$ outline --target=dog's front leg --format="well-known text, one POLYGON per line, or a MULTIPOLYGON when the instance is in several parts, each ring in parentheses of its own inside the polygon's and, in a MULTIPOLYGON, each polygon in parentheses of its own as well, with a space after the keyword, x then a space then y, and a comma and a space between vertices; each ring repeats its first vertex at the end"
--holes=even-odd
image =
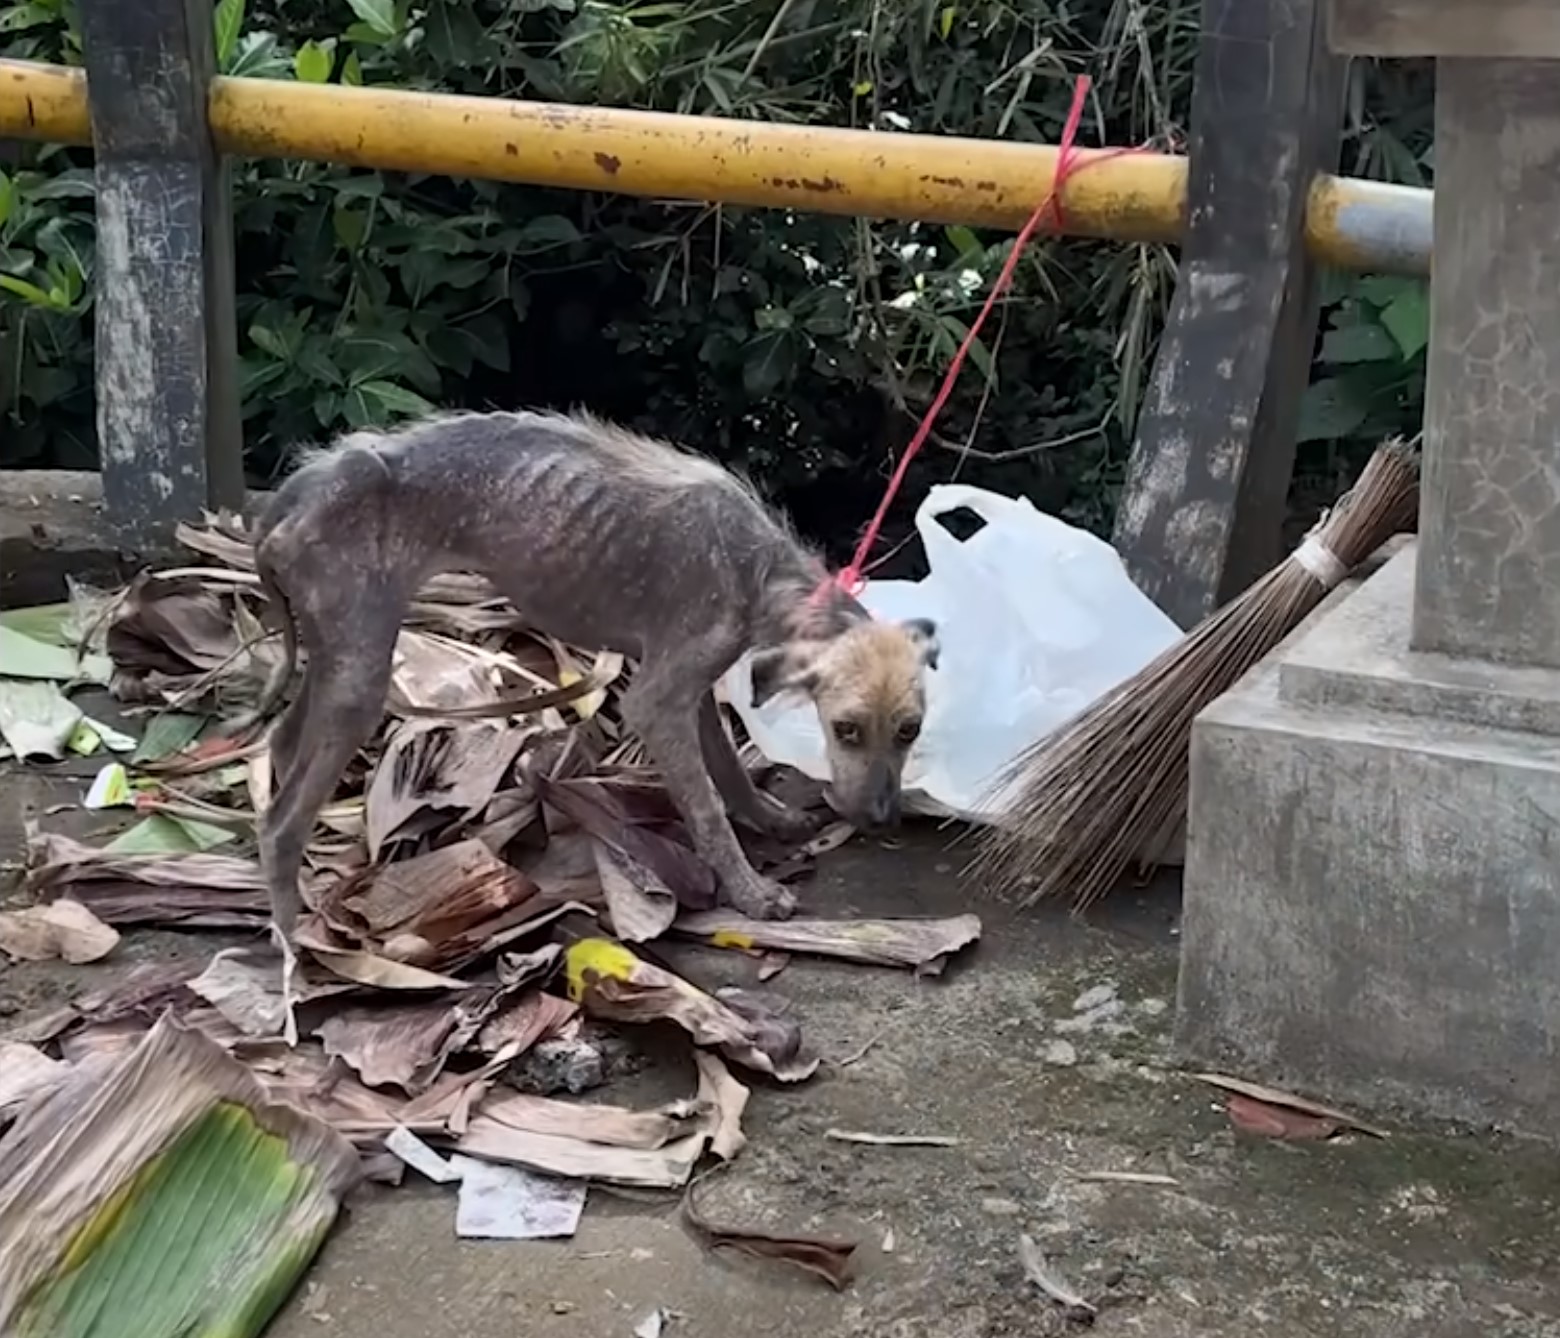
MULTIPOLYGON (((729 822, 719 794, 707 768, 700 745, 699 705, 702 686, 692 693, 669 675, 657 674, 654 669, 642 672, 625 696, 623 710, 626 721, 644 743, 689 830, 697 852, 714 871, 724 899, 741 913, 761 919, 784 919, 795 911, 795 897, 779 884, 760 875, 748 861, 729 822)), ((687 674, 686 666, 679 666, 673 674, 687 674)))
POLYGON ((784 841, 803 840, 816 832, 818 824, 811 815, 790 806, 760 790, 744 766, 721 718, 718 704, 711 690, 701 697, 699 709, 699 732, 701 748, 711 777, 731 812, 757 830, 784 841))

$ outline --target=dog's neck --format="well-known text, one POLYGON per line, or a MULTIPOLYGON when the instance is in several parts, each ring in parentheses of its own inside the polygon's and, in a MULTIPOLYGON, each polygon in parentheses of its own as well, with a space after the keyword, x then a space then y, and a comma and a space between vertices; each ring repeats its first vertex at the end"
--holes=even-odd
POLYGON ((792 641, 825 641, 834 639, 871 617, 870 613, 838 583, 822 562, 808 555, 799 557, 774 571, 764 585, 755 630, 755 645, 772 646, 792 641))

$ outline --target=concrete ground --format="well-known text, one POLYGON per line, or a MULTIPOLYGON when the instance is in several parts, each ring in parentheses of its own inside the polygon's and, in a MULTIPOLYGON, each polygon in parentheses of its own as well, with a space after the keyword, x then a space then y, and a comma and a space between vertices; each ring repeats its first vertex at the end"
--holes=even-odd
MULTIPOLYGON (((797 1088, 756 1087, 745 1125, 752 1142, 733 1167, 704 1185, 702 1208, 723 1223, 845 1234, 862 1240, 857 1279, 842 1295, 784 1265, 707 1254, 683 1231, 674 1202, 593 1191, 578 1237, 558 1243, 467 1243, 453 1237, 453 1192, 422 1183, 363 1190, 273 1330, 276 1338, 627 1338, 654 1308, 666 1309, 668 1338, 991 1338, 1067 1333, 1081 1324, 1024 1282, 1015 1251, 1021 1230, 1034 1236, 1062 1275, 1098 1304, 1097 1333, 1161 1338, 1356 1335, 1378 1338, 1503 1338, 1560 1334, 1560 1166, 1550 1150, 1486 1134, 1427 1129, 1308 1145, 1275 1143, 1232 1132, 1216 1093, 1173 1069, 1167 1050, 1176 965, 1174 888, 1122 894, 1087 926, 1051 910, 1020 914, 984 903, 985 937, 940 980, 918 982, 905 973, 797 960, 761 990, 792 1002, 816 1048, 836 1060, 867 1052, 797 1088), (954 1136, 956 1147, 877 1147, 831 1140, 829 1128, 954 1136), (1088 1182, 1089 1172, 1132 1170, 1172 1175, 1175 1187, 1088 1182), (1079 1016, 1074 1001, 1106 985, 1122 1005, 1079 1016)), ((959 857, 935 831, 918 831, 895 849, 859 842, 835 854, 804 894, 805 905, 841 913, 944 914, 967 908, 954 876, 959 857)), ((22 1014, 101 978, 97 969, 11 966, 0 981, 0 1008, 22 1014)), ((692 1090, 691 1063, 654 1037, 646 1071, 603 1089, 603 1099, 640 1101, 692 1090)), ((756 984, 751 960, 690 946, 670 955, 697 982, 756 984)), ((211 937, 150 934, 126 944, 126 958, 215 948, 211 937)))

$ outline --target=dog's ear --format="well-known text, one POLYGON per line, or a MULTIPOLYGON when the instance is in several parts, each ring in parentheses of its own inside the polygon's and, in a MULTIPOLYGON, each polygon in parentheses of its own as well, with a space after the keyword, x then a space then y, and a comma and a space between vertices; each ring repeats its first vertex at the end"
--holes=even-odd
POLYGON ((915 618, 904 621, 901 625, 911 638, 920 648, 923 664, 933 670, 937 668, 940 650, 936 624, 933 620, 926 618, 915 618))
POLYGON ((759 707, 785 692, 810 690, 817 683, 816 675, 786 647, 774 647, 755 652, 749 664, 753 706, 759 707))

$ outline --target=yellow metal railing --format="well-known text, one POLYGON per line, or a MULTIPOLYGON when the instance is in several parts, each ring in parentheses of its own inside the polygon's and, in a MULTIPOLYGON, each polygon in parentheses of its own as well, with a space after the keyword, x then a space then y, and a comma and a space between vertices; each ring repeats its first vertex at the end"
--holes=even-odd
MULTIPOLYGON (((910 219, 1017 230, 1050 187, 1059 153, 1053 145, 864 131, 335 85, 218 77, 212 84, 208 114, 217 145, 225 154, 329 162, 357 166, 856 216, 910 219)), ((1320 261, 1351 269, 1428 273, 1430 253, 1430 192, 1325 176, 1313 187, 1306 220, 1307 247, 1320 261)), ((1187 160, 1171 154, 1139 153, 1110 158, 1068 179, 1062 200, 1068 232, 1129 242, 1177 242, 1183 231, 1187 191, 1187 160)), ((0 60, 0 136, 81 145, 92 141, 85 74, 76 69, 0 60)))

